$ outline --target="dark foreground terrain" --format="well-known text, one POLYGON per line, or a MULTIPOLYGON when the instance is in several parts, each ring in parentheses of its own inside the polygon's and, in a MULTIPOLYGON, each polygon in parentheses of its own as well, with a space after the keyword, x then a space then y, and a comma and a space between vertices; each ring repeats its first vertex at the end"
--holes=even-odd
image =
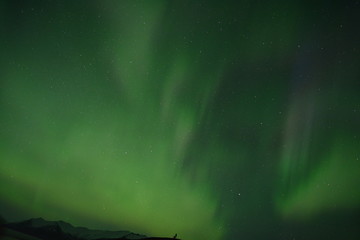
POLYGON ((128 240, 132 239, 147 240, 155 240, 178 239, 176 238, 148 237, 127 231, 111 231, 93 230, 83 227, 75 227, 70 224, 63 221, 47 221, 41 218, 35 218, 24 221, 13 223, 6 223, 2 220, 0 231, 0 239, 3 240, 128 240))

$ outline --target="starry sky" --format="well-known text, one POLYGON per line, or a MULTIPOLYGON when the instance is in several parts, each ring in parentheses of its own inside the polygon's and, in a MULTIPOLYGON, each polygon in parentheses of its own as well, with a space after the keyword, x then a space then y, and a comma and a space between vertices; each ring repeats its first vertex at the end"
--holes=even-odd
POLYGON ((0 214, 10 222, 32 217, 42 217, 49 220, 63 220, 73 224, 97 229, 128 230, 150 236, 173 236, 176 232, 183 240, 264 239, 358 239, 360 216, 360 1, 193 1, 189 0, 161 1, 116 0, 94 1, 37 1, 5 0, 0 2, 0 214))

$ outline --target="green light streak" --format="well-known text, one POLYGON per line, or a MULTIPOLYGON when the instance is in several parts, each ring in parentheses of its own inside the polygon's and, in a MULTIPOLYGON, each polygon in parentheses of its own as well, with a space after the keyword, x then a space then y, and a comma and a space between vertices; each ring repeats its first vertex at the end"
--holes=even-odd
POLYGON ((356 150, 358 145, 350 139, 346 141, 342 140, 335 143, 333 147, 324 157, 322 163, 312 175, 291 192, 289 197, 280 203, 281 212, 283 216, 287 218, 306 219, 316 216, 322 213, 344 210, 357 210, 360 202, 360 193, 358 190, 358 184, 360 181, 360 160, 356 150))
POLYGON ((15 119, 9 125, 8 143, 2 146, 0 171, 1 189, 12 189, 0 193, 1 198, 32 215, 52 219, 68 219, 71 223, 81 225, 93 218, 91 225, 96 228, 127 229, 152 236, 173 236, 175 232, 184 239, 220 239, 223 233, 221 229, 223 220, 214 218, 218 199, 208 182, 208 176, 203 174, 194 181, 190 181, 182 169, 184 157, 208 103, 212 88, 218 80, 220 68, 215 68, 198 81, 207 82, 205 89, 189 96, 185 89, 200 72, 191 62, 194 58, 191 53, 177 56, 171 63, 163 61, 153 49, 164 6, 163 2, 136 7, 129 2, 124 15, 119 5, 115 5, 114 16, 106 16, 119 23, 111 25, 109 33, 113 42, 110 55, 101 57, 111 63, 105 68, 115 76, 109 80, 107 72, 99 72, 82 55, 91 53, 71 53, 74 65, 68 64, 67 72, 38 67, 47 60, 38 55, 39 61, 32 62, 32 56, 23 60, 26 67, 21 71, 9 68, 3 82, 2 100, 9 103, 9 110, 15 114, 15 119), (165 70, 158 71, 156 61, 161 61, 165 70), (102 94, 110 89, 116 94, 110 95, 102 94), (190 104, 196 101, 200 106, 190 104))

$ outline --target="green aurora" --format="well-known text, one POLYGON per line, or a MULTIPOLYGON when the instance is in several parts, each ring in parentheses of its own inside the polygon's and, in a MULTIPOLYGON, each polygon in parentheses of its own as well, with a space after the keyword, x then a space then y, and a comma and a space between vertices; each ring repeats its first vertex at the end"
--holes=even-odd
POLYGON ((151 236, 173 236, 176 232, 182 240, 261 239, 358 239, 360 214, 360 37, 358 26, 360 5, 358 1, 231 1, 9 1, 0 2, 0 214, 10 221, 40 216, 50 220, 64 220, 75 225, 101 229, 128 230, 151 236))

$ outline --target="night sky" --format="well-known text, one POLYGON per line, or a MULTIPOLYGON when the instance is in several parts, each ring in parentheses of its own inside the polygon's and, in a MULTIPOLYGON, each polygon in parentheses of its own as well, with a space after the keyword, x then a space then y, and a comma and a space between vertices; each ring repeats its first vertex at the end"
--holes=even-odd
POLYGON ((63 220, 75 225, 98 229, 127 230, 151 236, 172 236, 176 233, 183 240, 264 239, 284 240, 339 239, 360 239, 360 1, 196 1, 192 0, 152 1, 34 1, 2 0, 0 4, 0 214, 10 222, 33 217, 42 217, 49 220, 63 220))

